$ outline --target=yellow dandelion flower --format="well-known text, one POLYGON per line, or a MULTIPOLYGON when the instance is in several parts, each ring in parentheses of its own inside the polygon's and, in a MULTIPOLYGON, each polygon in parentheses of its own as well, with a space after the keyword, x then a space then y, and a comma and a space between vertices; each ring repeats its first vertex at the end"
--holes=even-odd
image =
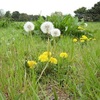
POLYGON ((30 68, 34 68, 36 64, 37 65, 38 64, 34 61, 27 61, 28 67, 30 68))
POLYGON ((43 53, 43 55, 50 56, 51 56, 51 52, 49 52, 47 51, 43 53))
POLYGON ((81 30, 85 30, 83 27, 79 26, 78 29, 81 30))
POLYGON ((79 41, 82 42, 82 43, 86 41, 82 39, 79 41))
POLYGON ((49 61, 54 64, 57 64, 57 59, 53 57, 51 57, 49 61))
POLYGON ((48 56, 43 54, 41 55, 40 55, 38 59, 42 62, 47 62, 48 60, 48 56))
POLYGON ((63 53, 60 53, 60 57, 63 58, 67 58, 68 56, 69 55, 65 52, 61 52, 63 53))
POLYGON ((84 35, 82 35, 82 39, 87 40, 88 40, 88 37, 84 35))
POLYGON ((77 39, 75 38, 74 37, 73 42, 77 42, 77 39))

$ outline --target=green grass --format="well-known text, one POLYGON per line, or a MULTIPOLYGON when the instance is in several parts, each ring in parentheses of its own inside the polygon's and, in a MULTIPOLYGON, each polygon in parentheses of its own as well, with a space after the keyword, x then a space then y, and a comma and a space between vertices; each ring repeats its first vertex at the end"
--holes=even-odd
POLYGON ((10 26, 7 28, 0 28, 0 38, 1 36, 0 43, 0 100, 49 100, 51 98, 56 98, 53 100, 63 100, 61 99, 67 100, 69 97, 69 100, 100 100, 100 45, 100 38, 99 40, 100 34, 100 22, 96 23, 92 22, 93 23, 88 23, 88 25, 87 29, 88 29, 94 32, 93 34, 96 39, 95 41, 89 41, 87 44, 83 45, 80 43, 73 43, 72 38, 68 37, 70 36, 62 37, 57 40, 56 47, 55 49, 52 45, 51 48, 51 53, 52 51, 54 57, 56 57, 58 61, 57 65, 52 64, 48 64, 47 68, 44 72, 37 84, 36 82, 40 75, 43 69, 46 65, 46 63, 42 63, 38 61, 38 58, 40 54, 47 50, 47 41, 42 39, 37 35, 33 35, 33 37, 29 36, 23 34, 25 30, 16 28, 14 26, 10 26), (35 69, 30 69, 31 71, 31 76, 28 75, 27 70, 25 66, 25 61, 28 60, 34 60, 38 63, 35 69), (68 53, 68 57, 67 59, 63 59, 58 56, 62 52, 66 52, 68 53))

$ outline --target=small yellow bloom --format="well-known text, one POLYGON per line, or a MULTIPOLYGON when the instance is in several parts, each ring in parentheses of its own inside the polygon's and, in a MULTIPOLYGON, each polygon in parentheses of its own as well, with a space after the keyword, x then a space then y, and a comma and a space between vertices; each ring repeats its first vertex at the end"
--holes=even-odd
POLYGON ((51 52, 47 51, 43 53, 43 55, 50 56, 51 56, 51 52))
POLYGON ((48 56, 43 54, 41 55, 40 55, 38 59, 42 62, 47 62, 48 60, 48 56))
POLYGON ((68 56, 69 55, 65 52, 61 52, 63 53, 60 53, 60 57, 63 58, 67 58, 68 56))
POLYGON ((34 61, 27 61, 27 63, 29 67, 30 68, 34 68, 36 64, 37 65, 38 64, 34 61))
POLYGON ((82 42, 82 43, 86 41, 81 39, 80 42, 82 42))
POLYGON ((73 42, 77 42, 77 39, 75 38, 74 37, 73 42))
POLYGON ((88 37, 84 35, 82 35, 82 39, 87 40, 88 40, 88 37))
POLYGON ((51 57, 50 60, 51 63, 56 64, 57 64, 57 59, 53 57, 51 57))
POLYGON ((78 29, 81 30, 85 30, 83 27, 79 26, 78 29))

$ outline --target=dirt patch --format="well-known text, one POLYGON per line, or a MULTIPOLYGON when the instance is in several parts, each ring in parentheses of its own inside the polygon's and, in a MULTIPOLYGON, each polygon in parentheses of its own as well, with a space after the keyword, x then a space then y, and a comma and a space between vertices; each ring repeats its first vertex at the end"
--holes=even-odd
POLYGON ((46 100, 46 98, 47 96, 49 100, 71 100, 73 99, 69 98, 69 96, 62 87, 58 86, 60 85, 56 83, 51 83, 49 82, 48 84, 43 87, 42 88, 43 91, 38 94, 40 94, 40 98, 43 98, 40 100, 46 100), (43 95, 44 93, 44 97, 43 95))

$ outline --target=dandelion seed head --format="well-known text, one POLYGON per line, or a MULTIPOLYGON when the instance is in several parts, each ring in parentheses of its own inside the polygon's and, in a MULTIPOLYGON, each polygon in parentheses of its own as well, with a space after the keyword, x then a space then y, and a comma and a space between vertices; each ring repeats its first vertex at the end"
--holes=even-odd
POLYGON ((34 30, 35 27, 33 23, 31 22, 26 22, 24 25, 24 29, 26 32, 30 32, 30 31, 34 30))
POLYGON ((41 27, 40 28, 42 32, 46 34, 46 33, 49 34, 50 34, 50 32, 54 27, 52 23, 52 22, 47 21, 47 22, 42 23, 41 27))
POLYGON ((59 37, 61 33, 59 29, 55 28, 56 29, 52 29, 51 32, 52 37, 59 37))

